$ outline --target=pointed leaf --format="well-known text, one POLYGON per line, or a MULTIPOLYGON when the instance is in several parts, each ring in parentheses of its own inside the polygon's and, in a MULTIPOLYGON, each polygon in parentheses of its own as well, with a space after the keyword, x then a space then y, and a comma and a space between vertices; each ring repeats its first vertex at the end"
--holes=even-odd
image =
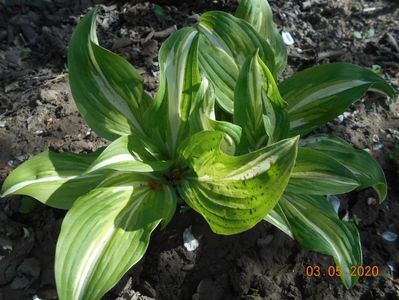
POLYGON ((156 133, 155 136, 160 137, 163 143, 162 147, 167 149, 167 151, 172 158, 175 153, 176 147, 182 138, 186 137, 189 129, 187 124, 201 81, 198 64, 198 32, 192 28, 183 28, 172 35, 164 42, 160 50, 159 56, 160 72, 160 87, 157 95, 155 104, 150 117, 158 121, 154 125, 156 133))
POLYGON ((293 194, 284 194, 280 200, 278 209, 273 211, 278 217, 266 215, 265 220, 271 223, 280 229, 285 232, 289 229, 288 235, 292 236, 299 242, 301 246, 309 250, 314 251, 333 256, 335 263, 340 269, 341 278, 346 287, 352 287, 359 278, 355 276, 351 276, 351 266, 362 266, 362 254, 359 234, 357 228, 353 223, 340 220, 338 216, 328 201, 324 197, 316 196, 293 194))
POLYGON ((268 41, 273 51, 275 59, 277 76, 284 71, 287 61, 287 49, 279 32, 273 20, 273 13, 267 0, 241 0, 237 9, 235 16, 246 21, 263 37, 268 41))
POLYGON ((377 91, 391 97, 395 96, 395 90, 380 77, 373 72, 355 65, 340 63, 321 65, 304 70, 283 81, 279 86, 282 97, 288 102, 288 108, 291 131, 291 136, 299 135, 304 135, 323 124, 333 119, 344 112, 351 104, 360 98, 369 90, 377 91))
POLYGON ((146 176, 136 177, 118 186, 100 187, 79 198, 68 213, 63 222, 57 246, 55 271, 58 295, 61 300, 99 299, 118 282, 127 271, 142 258, 148 246, 151 233, 162 220, 167 221, 173 216, 176 204, 176 199, 173 189, 163 185, 159 190, 150 189, 146 176))
POLYGON ((202 32, 215 47, 221 49, 234 59, 236 65, 240 68, 244 63, 249 53, 253 53, 259 48, 259 55, 262 60, 268 67, 275 78, 278 72, 275 62, 275 60, 272 49, 268 41, 261 36, 252 26, 245 21, 235 17, 227 13, 219 11, 213 11, 202 14, 197 29, 202 32))
POLYGON ((160 154, 153 150, 155 147, 148 141, 146 141, 135 135, 131 135, 129 136, 123 136, 114 141, 95 159, 85 173, 88 173, 100 170, 109 170, 137 172, 143 172, 162 171, 171 166, 172 162, 166 161, 161 161, 160 154))
POLYGON ((2 187, 1 193, 1 197, 12 195, 28 195, 40 201, 45 204, 56 208, 69 209, 72 205, 76 198, 89 191, 99 184, 104 178, 105 172, 98 172, 94 174, 85 174, 86 171, 99 155, 99 152, 87 155, 81 155, 70 153, 57 153, 46 151, 33 157, 16 168, 6 179, 2 187))
POLYGON ((102 137, 112 140, 122 135, 128 135, 134 133, 145 136, 145 129, 142 125, 142 119, 143 113, 150 104, 148 95, 144 95, 143 88, 143 79, 136 70, 123 58, 99 46, 96 35, 96 9, 93 9, 85 15, 73 33, 69 46, 68 55, 68 65, 71 90, 78 108, 84 119, 93 130, 102 137))
POLYGON ((241 128, 233 123, 222 121, 215 121, 215 113, 214 109, 215 97, 213 86, 209 85, 207 78, 203 78, 201 85, 198 91, 194 106, 190 115, 189 121, 190 129, 190 136, 198 132, 206 130, 214 130, 226 133, 226 137, 230 144, 235 147, 240 142, 241 134, 241 128))
POLYGON ((321 195, 330 195, 346 193, 356 189, 359 185, 353 173, 338 161, 322 152, 317 151, 312 149, 299 147, 298 150, 298 156, 287 187, 287 192, 302 194, 321 195))
POLYGON ((215 233, 224 234, 235 234, 252 228, 275 206, 286 186, 296 157, 297 142, 296 138, 284 140, 266 148, 241 156, 230 156, 224 153, 219 149, 224 134, 217 132, 208 132, 204 131, 193 136, 180 148, 180 161, 186 165, 184 180, 178 185, 179 194, 183 197, 187 204, 202 215, 207 221, 215 233))
POLYGON ((319 151, 333 158, 350 170, 353 174, 358 182, 359 185, 357 189, 362 189, 372 187, 378 194, 380 202, 383 202, 387 194, 387 184, 383 170, 376 160, 369 154, 363 150, 355 149, 349 144, 343 140, 336 137, 324 135, 316 135, 301 141, 301 144, 306 147, 319 151))
POLYGON ((279 93, 277 86, 272 75, 265 64, 261 60, 257 52, 247 59, 240 71, 235 90, 234 105, 234 116, 233 114, 234 123, 242 127, 242 136, 240 144, 238 148, 239 153, 246 153, 253 150, 258 149, 263 146, 283 139, 288 136, 289 126, 285 104, 279 93))
POLYGON ((199 53, 199 63, 201 74, 211 83, 215 90, 216 101, 223 110, 231 114, 233 113, 233 107, 234 91, 239 72, 238 67, 233 58, 226 53, 223 49, 215 47, 201 32, 199 43, 200 50, 199 53))

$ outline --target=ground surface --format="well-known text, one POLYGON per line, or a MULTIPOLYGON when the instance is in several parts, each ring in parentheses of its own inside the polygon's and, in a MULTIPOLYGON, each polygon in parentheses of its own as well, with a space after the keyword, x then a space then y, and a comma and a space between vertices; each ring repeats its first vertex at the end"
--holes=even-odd
MULTIPOLYGON (((333 132, 351 142, 357 147, 370 149, 384 167, 389 184, 389 197, 383 205, 375 205, 372 198, 376 196, 371 190, 342 196, 342 214, 358 219, 363 248, 364 264, 380 266, 380 277, 361 279, 354 289, 346 290, 337 278, 308 278, 305 274, 305 265, 320 265, 325 272, 332 263, 331 258, 302 250, 297 243, 264 222, 246 233, 229 237, 215 235, 201 218, 192 212, 178 213, 167 229, 154 234, 147 254, 104 299, 239 299, 399 299, 398 265, 399 261, 399 241, 385 241, 381 235, 387 231, 399 233, 399 187, 398 160, 386 158, 399 142, 399 105, 374 94, 368 94, 351 108, 341 120, 334 120, 320 130, 326 132, 333 132), (183 246, 182 233, 189 225, 201 244, 195 252, 187 252, 183 246)), ((75 1, 57 0, 44 2, 46 9, 26 6, 5 7, 0 3, 0 184, 11 170, 24 160, 46 149, 57 151, 90 152, 107 144, 87 127, 81 118, 70 95, 66 65, 67 41, 80 16, 93 3, 87 0, 75 1)), ((289 67, 285 75, 315 64, 339 61, 356 63, 368 68, 378 64, 381 68, 381 74, 395 86, 399 87, 399 10, 397 1, 369 0, 314 1, 279 0, 271 2, 279 26, 293 36, 295 43, 289 50, 289 67)), ((0 221, 0 299, 31 299, 36 294, 42 299, 56 299, 53 270, 55 242, 65 212, 38 205, 31 213, 22 214, 18 211, 21 198, 15 197, 1 202, 0 221)), ((212 1, 198 0, 187 3, 183 1, 157 1, 172 19, 166 20, 155 15, 151 3, 135 1, 103 2, 106 6, 100 19, 99 32, 102 45, 124 56, 145 76, 147 90, 154 92, 157 86, 157 50, 167 34, 164 30, 193 23, 206 10, 217 9, 234 12, 237 1, 212 1)))

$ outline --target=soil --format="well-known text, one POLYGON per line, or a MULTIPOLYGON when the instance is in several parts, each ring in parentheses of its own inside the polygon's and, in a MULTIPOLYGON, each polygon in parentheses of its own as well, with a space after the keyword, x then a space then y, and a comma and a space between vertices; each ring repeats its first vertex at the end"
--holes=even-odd
MULTIPOLYGON (((262 222, 248 232, 232 236, 219 236, 212 233, 203 219, 192 211, 177 214, 166 230, 154 232, 147 254, 103 299, 391 299, 399 299, 399 240, 387 241, 382 237, 385 232, 399 233, 399 155, 393 151, 399 143, 399 103, 369 92, 363 99, 352 106, 347 113, 323 127, 318 131, 334 133, 362 149, 366 149, 382 163, 389 185, 388 199, 381 205, 374 204, 376 196, 372 189, 341 196, 341 216, 348 215, 359 223, 364 261, 364 265, 378 265, 380 272, 378 277, 363 277, 353 289, 345 289, 339 279, 326 276, 318 278, 305 276, 305 266, 318 265, 325 274, 334 261, 329 257, 301 249, 297 243, 267 223, 262 222), (194 235, 199 241, 199 248, 189 253, 183 245, 182 234, 190 225, 194 235)), ((69 151, 78 153, 91 152, 108 143, 89 129, 78 113, 69 90, 66 57, 68 40, 81 15, 94 4, 101 4, 105 7, 99 19, 100 44, 129 60, 144 76, 147 91, 154 92, 158 84, 157 52, 162 41, 176 28, 194 23, 202 12, 216 9, 234 13, 237 1, 222 0, 208 1, 100 1, 44 0, 40 1, 18 1, 26 5, 5 6, 15 1, 0 2, 0 185, 9 172, 26 159, 44 150, 69 151), (156 16, 152 8, 155 3, 162 6, 169 17, 156 16)), ((289 65, 284 77, 312 65, 339 61, 356 63, 367 68, 380 69, 380 75, 399 88, 399 2, 392 0, 316 0, 310 1, 288 0, 270 1, 280 30, 289 31, 295 42, 289 49, 289 65)), ((21 197, 13 197, 0 202, 0 299, 57 299, 53 269, 55 244, 65 212, 38 204, 28 213, 20 213, 21 197)))

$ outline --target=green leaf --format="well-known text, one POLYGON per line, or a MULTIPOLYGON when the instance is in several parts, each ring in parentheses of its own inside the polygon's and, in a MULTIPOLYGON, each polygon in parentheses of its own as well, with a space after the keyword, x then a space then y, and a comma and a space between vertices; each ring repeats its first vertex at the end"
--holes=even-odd
POLYGON ((69 209, 77 197, 89 191, 98 185, 104 178, 105 172, 97 172, 93 174, 85 174, 86 171, 99 155, 99 152, 87 155, 81 155, 69 153, 56 153, 45 151, 33 157, 16 168, 6 179, 2 187, 1 193, 1 197, 13 195, 26 195, 34 198, 45 204, 56 208, 69 209))
POLYGON ((68 55, 68 65, 71 90, 80 113, 91 128, 99 135, 112 141, 122 135, 129 135, 134 133, 142 136, 146 135, 146 129, 142 127, 144 113, 150 104, 149 97, 143 90, 143 78, 139 75, 138 71, 123 58, 99 46, 96 34, 96 8, 85 15, 73 33, 69 46, 68 55))
POLYGON ((203 78, 195 100, 195 104, 190 115, 189 121, 190 129, 190 136, 198 132, 205 130, 214 130, 226 133, 225 139, 232 147, 236 145, 240 142, 241 134, 241 129, 239 126, 229 122, 215 120, 215 113, 214 109, 215 97, 213 86, 209 84, 207 79, 203 78))
POLYGON ((296 157, 297 143, 297 137, 281 141, 270 146, 242 156, 229 156, 220 150, 223 133, 206 131, 192 136, 180 149, 180 162, 185 165, 185 176, 178 186, 179 194, 183 197, 187 204, 202 215, 207 221, 214 232, 225 235, 238 233, 249 229, 256 225, 276 204, 286 187, 296 157))
POLYGON ((340 220, 330 203, 323 197, 319 196, 292 194, 284 194, 279 203, 278 209, 274 210, 273 214, 266 216, 264 219, 274 225, 290 236, 295 238, 301 246, 309 250, 314 251, 333 256, 335 263, 340 269, 341 279, 347 288, 352 287, 359 278, 356 276, 351 276, 351 266, 362 266, 362 254, 359 234, 355 224, 340 220))
POLYGON ((285 69, 287 62, 287 49, 279 32, 273 20, 273 13, 267 0, 241 0, 237 9, 235 16, 246 21, 263 37, 268 41, 274 53, 277 75, 280 75, 285 69))
POLYGON ((298 156, 287 187, 287 192, 302 194, 321 195, 330 195, 346 193, 356 189, 359 185, 353 173, 347 168, 345 164, 341 163, 325 153, 326 152, 320 152, 312 149, 299 147, 298 150, 298 156))
POLYGON ((135 175, 125 182, 119 182, 119 186, 100 187, 79 198, 64 219, 57 245, 55 271, 58 295, 61 300, 99 299, 118 282, 127 271, 142 258, 148 246, 151 233, 161 221, 167 222, 173 216, 176 205, 176 198, 173 190, 166 186, 160 186, 159 190, 151 190, 147 176, 135 175))
POLYGON ((285 108, 286 104, 281 97, 273 77, 267 67, 262 61, 256 51, 252 56, 249 56, 240 71, 235 90, 234 105, 234 116, 233 114, 234 123, 238 125, 242 128, 242 136, 240 144, 238 148, 238 153, 246 153, 258 149, 263 146, 283 139, 288 136, 289 126, 287 112, 285 108))
POLYGON ((252 26, 245 21, 235 17, 227 13, 219 11, 213 11, 202 14, 196 29, 202 32, 215 47, 224 51, 233 58, 236 64, 239 68, 243 65, 249 53, 254 53, 258 48, 260 59, 266 64, 273 75, 276 78, 278 72, 275 61, 272 49, 268 41, 261 36, 252 26))
POLYGON ((343 140, 336 137, 325 135, 316 135, 300 141, 301 145, 321 152, 331 157, 343 165, 352 172, 358 183, 358 189, 362 189, 372 187, 378 194, 380 202, 383 202, 387 194, 387 184, 383 170, 376 160, 364 150, 355 149, 349 144, 343 140))
POLYGON ((201 81, 198 64, 198 32, 192 28, 185 28, 176 32, 167 39, 163 44, 160 50, 159 56, 160 72, 160 85, 156 100, 149 116, 155 120, 157 120, 153 130, 155 131, 154 137, 158 138, 162 148, 166 150, 170 157, 173 157, 177 146, 188 134, 189 129, 188 124, 189 116, 195 101, 196 95, 200 85, 201 81))
POLYGON ((106 170, 144 172, 163 171, 171 166, 172 162, 161 160, 161 155, 152 149, 156 148, 149 142, 142 139, 135 135, 131 135, 129 136, 123 136, 114 141, 94 160, 86 171, 86 173, 97 172, 100 170, 106 170))
POLYGON ((238 66, 232 57, 227 54, 223 49, 214 46, 208 38, 204 34, 200 34, 199 45, 201 50, 198 54, 199 61, 199 65, 202 76, 206 78, 211 83, 215 90, 215 95, 218 105, 226 112, 233 114, 233 107, 234 91, 239 72, 238 66))
POLYGON ((351 64, 337 63, 332 64, 322 65, 304 70, 283 81, 279 86, 280 92, 284 100, 288 102, 288 108, 291 131, 291 136, 299 135, 305 135, 321 125, 333 119, 344 112, 351 104, 360 98, 369 90, 379 92, 391 97, 395 95, 395 90, 385 81, 380 77, 371 71, 351 64))

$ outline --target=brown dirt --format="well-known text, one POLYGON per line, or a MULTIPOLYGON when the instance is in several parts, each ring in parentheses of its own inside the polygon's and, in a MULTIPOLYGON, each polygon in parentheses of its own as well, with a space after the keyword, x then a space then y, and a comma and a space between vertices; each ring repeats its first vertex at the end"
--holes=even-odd
MULTIPOLYGON (((343 196, 342 216, 346 213, 359 220, 359 228, 363 245, 364 265, 379 265, 380 276, 373 278, 362 278, 354 289, 346 290, 336 277, 308 278, 305 274, 305 265, 319 265, 325 274, 332 258, 300 249, 298 244, 270 225, 262 223, 246 233, 232 236, 216 236, 195 212, 177 213, 171 224, 163 231, 155 231, 146 255, 104 299, 387 299, 399 299, 399 241, 387 242, 380 235, 386 231, 399 232, 399 190, 398 157, 388 160, 387 156, 399 142, 399 105, 371 93, 350 108, 349 113, 341 120, 334 120, 319 130, 333 133, 344 138, 360 148, 369 148, 383 165, 389 184, 389 197, 382 205, 368 204, 370 197, 376 197, 372 190, 368 190, 343 196), (190 225, 201 246, 192 253, 183 248, 182 232, 190 225), (389 269, 388 263, 396 267, 394 273, 389 269)), ((97 137, 82 120, 70 95, 66 65, 67 43, 80 15, 94 3, 88 0, 76 1, 44 1, 46 9, 27 6, 6 7, 0 3, 0 184, 9 172, 23 161, 43 150, 82 152, 91 152, 108 143, 97 137)), ((278 24, 293 35, 295 43, 289 50, 289 67, 284 76, 315 64, 339 61, 356 63, 368 68, 378 64, 382 69, 381 75, 399 88, 399 10, 397 1, 370 0, 316 1, 276 0, 271 2, 278 24), (354 36, 356 31, 364 34, 374 28, 374 33, 359 39, 354 36)), ((39 205, 29 214, 21 214, 18 210, 21 197, 13 197, 1 203, 0 220, 0 299, 31 299, 36 294, 42 299, 56 299, 53 269, 55 244, 64 212, 39 205)), ((129 1, 103 1, 107 6, 100 19, 99 32, 102 45, 124 56, 144 75, 147 90, 154 92, 158 84, 157 52, 164 38, 160 32, 177 24, 177 28, 193 23, 203 11, 218 9, 233 13, 237 1, 208 1, 198 0, 188 3, 181 1, 155 1, 151 2, 129 1), (168 21, 154 15, 151 6, 155 2, 163 6, 172 19, 168 21)))

